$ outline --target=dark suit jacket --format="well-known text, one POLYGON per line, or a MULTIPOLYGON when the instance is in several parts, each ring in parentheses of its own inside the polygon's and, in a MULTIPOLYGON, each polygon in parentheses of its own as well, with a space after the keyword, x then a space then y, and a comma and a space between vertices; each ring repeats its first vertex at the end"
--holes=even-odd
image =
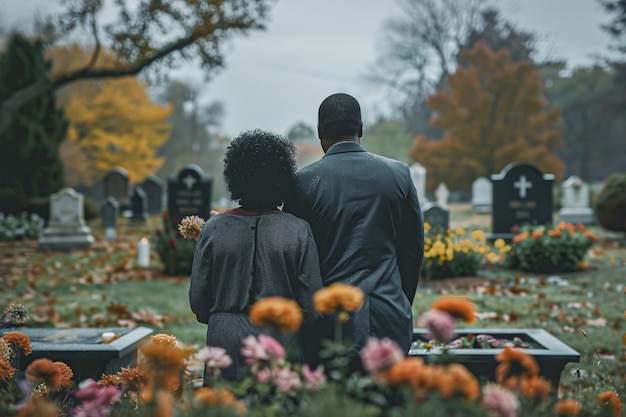
POLYGON ((298 171, 296 177, 296 193, 285 204, 285 210, 310 222, 318 249, 323 285, 339 282, 358 286, 366 295, 366 300, 361 310, 352 317, 344 331, 359 351, 370 336, 387 337, 397 342, 407 352, 412 340, 413 321, 411 308, 421 271, 424 248, 423 219, 415 187, 406 164, 370 153, 355 142, 341 142, 332 146, 322 159, 298 171))

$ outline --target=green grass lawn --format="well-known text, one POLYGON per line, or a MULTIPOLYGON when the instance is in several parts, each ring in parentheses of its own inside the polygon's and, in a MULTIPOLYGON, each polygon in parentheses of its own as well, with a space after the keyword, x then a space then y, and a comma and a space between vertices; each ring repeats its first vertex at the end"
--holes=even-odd
MULTIPOLYGON (((0 308, 18 300, 28 307, 31 318, 27 325, 34 327, 73 327, 148 326, 158 333, 170 333, 186 344, 203 345, 206 327, 196 321, 189 308, 187 296, 189 276, 164 276, 159 260, 153 252, 150 268, 136 267, 136 242, 143 236, 150 237, 160 219, 151 218, 149 227, 119 228, 117 241, 113 243, 103 241, 103 231, 98 224, 91 225, 97 242, 92 249, 53 253, 37 253, 35 241, 0 243, 0 308)), ((561 390, 610 390, 609 375, 624 393, 626 377, 626 353, 622 344, 622 336, 626 331, 624 283, 626 285, 626 246, 624 240, 606 239, 592 249, 588 267, 580 272, 563 274, 554 277, 529 274, 497 267, 487 267, 475 277, 435 282, 421 281, 414 303, 416 317, 428 309, 430 302, 443 293, 467 294, 475 303, 480 317, 474 327, 544 328, 581 353, 581 363, 569 365, 562 377, 561 390), (587 333, 587 338, 581 334, 581 328, 587 333), (576 377, 578 367, 581 377, 576 377)), ((456 207, 451 212, 452 226, 487 228, 490 220, 488 215, 473 215, 465 208, 456 207)), ((594 230, 601 236, 607 237, 601 230, 594 230)))

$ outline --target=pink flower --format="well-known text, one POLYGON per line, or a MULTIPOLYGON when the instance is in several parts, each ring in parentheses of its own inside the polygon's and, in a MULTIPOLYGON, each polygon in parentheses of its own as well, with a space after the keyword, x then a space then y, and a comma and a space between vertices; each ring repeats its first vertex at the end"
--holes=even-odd
POLYGON ((215 210, 211 210, 210 213, 210 217, 212 217, 218 214, 219 214, 219 212, 215 210))
POLYGON ((277 340, 269 336, 261 334, 257 338, 251 335, 242 340, 243 347, 241 350, 241 354, 245 357, 248 364, 260 361, 268 361, 273 364, 275 364, 283 361, 285 356, 285 349, 277 340))
POLYGON ((196 359, 206 364, 208 368, 225 368, 229 367, 232 363, 231 357, 227 354, 225 349, 218 347, 205 346, 197 352, 196 359))
POLYGON ((427 333, 426 335, 429 340, 433 340, 445 343, 449 341, 454 337, 456 325, 454 317, 445 311, 434 309, 429 310, 420 317, 418 324, 426 329, 427 333))
POLYGON ((274 377, 278 390, 282 392, 287 392, 300 387, 302 384, 299 375, 295 372, 288 368, 279 368, 274 371, 274 377))
POLYGON ((314 389, 318 388, 325 383, 326 379, 323 371, 323 367, 319 366, 315 371, 311 370, 308 364, 304 364, 302 367, 302 371, 304 379, 306 382, 309 388, 314 389))
POLYGON ((490 383, 484 386, 482 390, 483 392, 481 404, 487 411, 490 417, 516 417, 516 411, 519 406, 519 401, 515 394, 499 385, 490 383))
POLYGON ((109 415, 111 411, 111 404, 119 400, 120 396, 120 392, 117 388, 110 386, 101 387, 92 379, 87 379, 79 384, 79 389, 74 395, 82 401, 82 404, 72 409, 71 414, 75 417, 105 417, 109 415))
POLYGON ((370 337, 363 349, 361 350, 360 355, 363 366, 365 370, 371 373, 377 373, 388 368, 397 362, 401 361, 405 356, 398 344, 388 338, 384 338, 380 340, 374 337, 370 337))

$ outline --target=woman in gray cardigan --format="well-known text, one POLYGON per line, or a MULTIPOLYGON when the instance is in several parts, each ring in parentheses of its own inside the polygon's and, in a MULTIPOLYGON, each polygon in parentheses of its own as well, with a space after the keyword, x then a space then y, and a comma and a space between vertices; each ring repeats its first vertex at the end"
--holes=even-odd
MULTIPOLYGON (((310 227, 307 222, 278 209, 292 189, 296 167, 294 145, 278 136, 258 130, 242 133, 230 143, 224 159, 224 176, 233 200, 238 200, 241 207, 212 216, 205 224, 195 250, 189 294, 190 305, 199 322, 208 324, 206 345, 225 348, 234 363, 222 371, 222 377, 228 379, 242 379, 246 365, 241 354, 242 338, 263 333, 263 329, 252 324, 248 316, 248 310, 255 301, 268 296, 279 296, 297 300, 303 311, 305 324, 310 323, 317 318, 312 299, 313 293, 322 287, 317 250, 310 227)), ((288 351, 302 351, 298 335, 294 334, 280 339, 288 351)))

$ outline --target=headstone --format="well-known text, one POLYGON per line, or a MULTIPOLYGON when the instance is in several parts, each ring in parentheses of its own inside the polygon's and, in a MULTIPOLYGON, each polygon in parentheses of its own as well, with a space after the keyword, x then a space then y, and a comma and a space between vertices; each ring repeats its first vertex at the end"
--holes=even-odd
POLYGON ((472 184, 472 197, 471 201, 472 205, 472 211, 476 213, 490 213, 492 210, 492 184, 490 180, 484 177, 478 177, 472 184))
POLYGON ((101 206, 102 225, 105 229, 105 240, 114 241, 116 238, 115 230, 117 226, 117 222, 119 215, 119 203, 112 197, 108 197, 106 202, 101 206))
POLYGON ((33 352, 29 355, 18 354, 16 362, 17 368, 23 371, 36 359, 43 358, 66 363, 73 370, 73 380, 77 383, 89 378, 99 380, 103 374, 115 374, 125 367, 131 367, 135 365, 137 357, 137 351, 140 346, 150 340, 149 337, 153 330, 140 326, 132 328, 69 328, 65 329, 51 328, 10 328, 0 329, 0 335, 7 332, 14 331, 22 332, 29 336, 33 352), (103 343, 103 335, 106 331, 120 336, 108 343, 103 343))
POLYGON ((90 248, 94 242, 94 238, 91 234, 90 228, 86 226, 84 219, 83 208, 83 195, 70 188, 63 188, 58 193, 50 195, 50 217, 48 227, 44 229, 43 234, 39 239, 38 245, 38 249, 43 251, 64 250, 68 250, 78 248, 90 248))
POLYGON ((436 203, 432 202, 428 202, 422 205, 423 214, 424 222, 429 224, 433 229, 441 228, 441 230, 446 231, 449 227, 449 212, 446 208, 442 207, 436 203))
POLYGON ((501 238, 508 240, 512 239, 515 227, 527 224, 548 224, 553 222, 553 196, 552 189, 555 175, 549 174, 544 174, 534 165, 522 162, 518 162, 507 165, 500 173, 490 176, 493 184, 492 234, 489 238, 490 240, 501 238))
POLYGON ((128 173, 124 168, 116 167, 105 175, 103 180, 104 196, 105 201, 108 197, 112 197, 116 199, 120 205, 120 211, 127 210, 129 203, 129 197, 130 193, 128 173))
POLYGON ((131 199, 131 208, 132 214, 129 220, 129 224, 138 225, 144 225, 147 223, 148 215, 146 208, 147 203, 146 199, 146 195, 144 191, 141 186, 135 186, 133 189, 133 193, 131 199))
POLYGON ((587 225, 593 223, 593 212, 589 205, 590 188, 589 185, 576 176, 570 176, 562 185, 561 209, 559 211, 559 220, 570 223, 579 223, 587 225))
POLYGON ((163 210, 163 187, 161 179, 155 175, 151 175, 143 181, 140 185, 146 195, 147 201, 147 205, 146 209, 149 214, 161 214, 163 210))
POLYGON ((436 200, 438 205, 445 209, 448 209, 448 200, 450 193, 445 183, 440 183, 435 191, 436 200))
POLYGON ((191 215, 196 215, 205 219, 209 219, 211 208, 213 179, 205 175, 201 168, 193 164, 189 164, 179 171, 177 175, 168 177, 168 208, 169 216, 174 226, 178 224, 183 217, 191 215))
POLYGON ((427 202, 428 200, 426 196, 426 169, 419 163, 416 162, 411 165, 410 170, 411 178, 414 184, 417 191, 418 197, 422 204, 427 202))

